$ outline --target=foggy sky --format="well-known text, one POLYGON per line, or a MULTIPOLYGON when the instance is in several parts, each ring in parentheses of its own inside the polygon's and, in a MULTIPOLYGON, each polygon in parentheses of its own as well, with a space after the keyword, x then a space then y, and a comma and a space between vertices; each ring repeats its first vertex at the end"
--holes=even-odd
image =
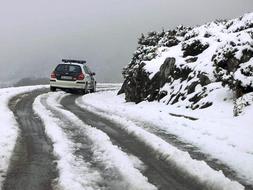
POLYGON ((253 0, 21 0, 0 0, 1 4, 0 9, 0 82, 17 80, 24 77, 48 77, 55 66, 64 58, 84 59, 88 61, 88 65, 97 73, 97 78, 99 82, 115 82, 122 81, 121 74, 121 70, 130 60, 133 52, 136 48, 137 44, 137 39, 141 33, 146 33, 152 30, 172 29, 181 24, 191 26, 199 25, 219 18, 228 19, 240 16, 247 12, 253 11, 253 0))

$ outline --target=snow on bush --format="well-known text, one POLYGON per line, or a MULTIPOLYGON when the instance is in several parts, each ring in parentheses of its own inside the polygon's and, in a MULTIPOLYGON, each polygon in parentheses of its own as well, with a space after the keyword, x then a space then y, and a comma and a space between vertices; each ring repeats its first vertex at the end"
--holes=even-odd
MULTIPOLYGON (((236 99, 248 93, 253 92, 253 28, 253 13, 249 13, 237 19, 227 21, 223 20, 218 20, 193 28, 180 26, 173 30, 158 32, 151 32, 146 35, 142 35, 138 41, 139 45, 133 56, 132 60, 123 70, 123 75, 125 80, 119 93, 125 93, 127 101, 132 101, 138 103, 144 100, 152 101, 156 100, 164 102, 166 104, 176 104, 183 101, 185 107, 193 109, 202 109, 215 104, 207 98, 210 93, 219 89, 226 91, 233 91, 236 99)), ((224 99, 229 97, 223 96, 224 99)))

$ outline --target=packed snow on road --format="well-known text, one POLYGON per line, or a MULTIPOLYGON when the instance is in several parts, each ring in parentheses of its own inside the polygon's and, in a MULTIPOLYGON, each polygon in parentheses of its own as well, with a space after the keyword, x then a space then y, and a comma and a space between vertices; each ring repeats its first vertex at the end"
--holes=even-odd
POLYGON ((93 94, 89 94, 77 100, 77 104, 98 113, 112 118, 117 116, 117 121, 132 121, 140 127, 144 128, 149 125, 155 126, 157 130, 162 130, 164 133, 173 134, 179 137, 182 141, 186 141, 195 146, 199 147, 201 151, 205 152, 213 158, 225 163, 238 173, 236 174, 241 178, 245 179, 249 184, 253 184, 253 154, 252 150, 253 144, 253 130, 252 125, 253 121, 252 116, 253 112, 253 108, 249 107, 241 116, 234 118, 232 112, 232 104, 222 101, 222 94, 217 94, 217 96, 213 98, 218 102, 216 107, 212 107, 207 110, 201 110, 191 111, 173 106, 167 106, 161 103, 155 102, 144 102, 137 104, 125 102, 124 95, 117 96, 117 91, 106 91, 93 94), (195 118, 193 120, 188 118, 195 118))
POLYGON ((97 171, 91 168, 90 164, 75 156, 74 152, 83 147, 78 147, 82 145, 75 144, 68 138, 66 132, 60 127, 69 122, 63 119, 65 117, 74 125, 79 126, 80 133, 83 133, 86 138, 90 139, 92 146, 91 148, 94 154, 95 160, 100 160, 105 166, 110 173, 111 179, 115 178, 113 172, 118 171, 124 180, 119 180, 115 179, 111 182, 116 189, 156 190, 157 188, 148 182, 146 177, 143 176, 139 170, 135 168, 136 164, 140 162, 138 159, 132 159, 125 153, 120 150, 120 148, 112 144, 108 136, 99 130, 85 124, 81 121, 72 113, 61 108, 61 105, 58 103, 67 93, 59 93, 51 93, 39 96, 35 101, 33 106, 35 111, 43 120, 48 135, 53 140, 55 153, 59 157, 58 164, 60 172, 59 187, 67 190, 76 189, 103 189, 99 185, 101 182, 101 174, 97 171), (43 98, 46 98, 47 104, 52 110, 57 111, 62 114, 62 118, 58 118, 44 105, 42 103, 43 98))

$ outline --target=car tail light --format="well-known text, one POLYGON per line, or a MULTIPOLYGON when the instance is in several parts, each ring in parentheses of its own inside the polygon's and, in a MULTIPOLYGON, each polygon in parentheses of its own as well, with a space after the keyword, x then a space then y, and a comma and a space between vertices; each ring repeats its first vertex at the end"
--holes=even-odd
POLYGON ((51 73, 51 78, 56 78, 56 75, 54 71, 51 73))
POLYGON ((77 78, 77 80, 83 80, 84 78, 84 74, 82 73, 80 73, 77 78))

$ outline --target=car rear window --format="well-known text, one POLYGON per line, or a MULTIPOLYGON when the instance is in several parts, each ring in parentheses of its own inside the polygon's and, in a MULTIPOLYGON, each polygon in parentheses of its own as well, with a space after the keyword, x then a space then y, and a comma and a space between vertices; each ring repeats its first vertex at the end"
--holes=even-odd
POLYGON ((77 65, 72 65, 60 64, 56 67, 55 71, 58 72, 65 72, 76 73, 80 73, 81 71, 81 67, 77 65))

